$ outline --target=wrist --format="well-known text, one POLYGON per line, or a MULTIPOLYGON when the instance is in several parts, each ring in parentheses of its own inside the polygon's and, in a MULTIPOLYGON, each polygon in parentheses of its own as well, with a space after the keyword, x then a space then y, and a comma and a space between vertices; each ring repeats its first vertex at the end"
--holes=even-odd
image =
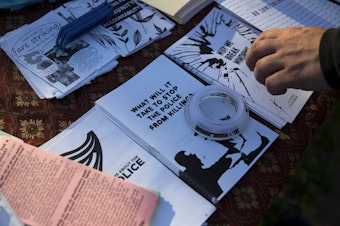
POLYGON ((323 34, 320 42, 319 51, 319 59, 322 71, 325 79, 330 86, 335 89, 340 89, 340 53, 339 55, 340 47, 340 29, 328 29, 323 34))

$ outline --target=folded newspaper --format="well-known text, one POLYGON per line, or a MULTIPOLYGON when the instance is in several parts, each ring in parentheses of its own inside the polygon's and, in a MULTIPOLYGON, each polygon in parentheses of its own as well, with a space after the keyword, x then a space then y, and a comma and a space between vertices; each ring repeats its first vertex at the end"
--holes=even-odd
POLYGON ((93 29, 90 33, 84 35, 67 45, 65 51, 56 46, 56 42, 57 36, 61 28, 69 22, 88 12, 94 8, 105 2, 105 0, 94 1, 84 0, 77 0, 68 2, 54 10, 49 12, 39 19, 29 24, 27 24, 0 37, 0 46, 13 61, 28 82, 40 98, 62 98, 75 90, 88 83, 95 78, 113 69, 119 63, 115 60, 120 57, 124 57, 137 51, 156 40, 170 34, 170 30, 174 27, 175 24, 154 9, 143 4, 132 0, 116 0, 108 2, 114 6, 111 19, 93 29))

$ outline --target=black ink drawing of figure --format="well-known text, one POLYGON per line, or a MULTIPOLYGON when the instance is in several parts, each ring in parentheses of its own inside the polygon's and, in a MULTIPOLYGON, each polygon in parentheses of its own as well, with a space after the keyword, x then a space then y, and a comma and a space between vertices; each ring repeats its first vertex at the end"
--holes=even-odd
POLYGON ((232 158, 226 158, 227 153, 222 156, 216 163, 208 168, 202 169, 203 164, 199 158, 194 154, 185 154, 185 151, 181 151, 175 155, 175 160, 181 165, 187 168, 184 170, 186 171, 180 172, 180 177, 190 177, 189 182, 191 182, 196 186, 201 186, 204 188, 198 189, 202 192, 211 197, 217 197, 222 194, 223 190, 221 188, 218 183, 218 179, 222 176, 222 174, 230 168, 232 162, 232 158))
MULTIPOLYGON (((266 137, 265 137, 258 132, 256 132, 259 136, 261 140, 261 144, 254 150, 252 151, 248 154, 243 153, 242 151, 236 148, 235 147, 236 143, 235 143, 230 140, 224 140, 216 141, 229 149, 228 150, 227 154, 229 155, 230 154, 238 153, 242 156, 233 164, 232 168, 234 167, 242 161, 247 165, 249 166, 253 161, 262 151, 267 145, 269 143, 269 139, 266 137)), ((243 140, 243 144, 247 141, 246 140, 241 134, 240 136, 243 140)), ((242 149, 243 146, 242 144, 240 149, 242 149)))
MULTIPOLYGON (((218 183, 219 178, 227 171, 232 168, 236 167, 241 161, 249 166, 254 160, 264 149, 269 143, 269 139, 258 132, 257 133, 260 137, 261 141, 260 145, 248 154, 243 153, 242 151, 235 147, 236 143, 232 142, 232 139, 228 140, 216 141, 221 144, 227 148, 227 152, 218 159, 213 165, 208 168, 202 168, 203 164, 199 158, 193 153, 187 154, 183 151, 178 152, 175 157, 176 162, 186 168, 185 170, 180 172, 180 177, 184 179, 188 183, 196 187, 199 186, 198 189, 203 195, 211 199, 217 198, 221 195, 223 191, 218 183), (232 164, 233 160, 230 156, 235 154, 240 154, 240 158, 232 164)), ((246 142, 246 141, 241 134, 241 138, 246 142)), ((243 145, 239 148, 242 149, 243 145)))

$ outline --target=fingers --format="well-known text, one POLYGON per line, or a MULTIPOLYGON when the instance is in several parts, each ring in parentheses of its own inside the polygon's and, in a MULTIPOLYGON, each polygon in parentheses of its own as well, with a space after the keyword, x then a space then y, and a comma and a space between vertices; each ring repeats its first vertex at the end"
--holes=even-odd
POLYGON ((284 77, 284 62, 282 58, 281 53, 277 53, 280 49, 280 42, 277 40, 282 32, 282 29, 272 29, 261 33, 247 52, 246 57, 246 63, 250 70, 254 71, 254 73, 256 80, 265 85, 269 93, 275 95, 284 94, 287 90, 288 81, 283 81, 284 77))
POLYGON ((250 48, 247 52, 246 57, 246 63, 250 70, 254 70, 257 61, 263 57, 267 55, 275 53, 279 47, 278 44, 277 40, 280 36, 285 30, 281 29, 270 29, 272 30, 263 31, 256 39, 250 48))
POLYGON ((287 92, 287 87, 289 87, 289 84, 288 86, 289 81, 285 81, 284 78, 284 71, 282 70, 279 71, 266 78, 264 84, 268 92, 272 94, 273 95, 279 95, 283 94, 287 92))
POLYGON ((273 53, 263 57, 258 60, 257 61, 254 68, 254 75, 257 81, 263 84, 265 84, 265 80, 270 76, 281 70, 284 68, 283 61, 281 61, 281 58, 278 53, 273 53))
POLYGON ((247 65, 254 73, 256 80, 265 85, 268 91, 272 94, 282 94, 286 92, 287 88, 294 88, 306 90, 330 90, 329 86, 324 78, 319 61, 319 44, 325 29, 319 28, 291 27, 292 28, 275 29, 266 31, 261 33, 247 52, 245 61, 247 65))
POLYGON ((246 54, 246 63, 249 68, 249 69, 253 71, 255 67, 258 60, 268 55, 275 53, 277 48, 277 44, 275 43, 275 39, 262 39, 259 35, 260 39, 256 39, 256 40, 249 49, 246 54))

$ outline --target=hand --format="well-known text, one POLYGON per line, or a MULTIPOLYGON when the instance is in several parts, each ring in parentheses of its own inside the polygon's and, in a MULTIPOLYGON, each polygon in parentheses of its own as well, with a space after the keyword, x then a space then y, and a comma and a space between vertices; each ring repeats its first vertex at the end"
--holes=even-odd
POLYGON ((251 70, 254 71, 255 76, 258 81, 266 86, 267 90, 272 94, 284 94, 288 88, 297 88, 307 90, 323 91, 332 89, 326 81, 321 68, 319 60, 319 49, 320 41, 325 29, 321 28, 297 27, 274 29, 262 32, 255 41, 246 54, 246 63, 251 70))

